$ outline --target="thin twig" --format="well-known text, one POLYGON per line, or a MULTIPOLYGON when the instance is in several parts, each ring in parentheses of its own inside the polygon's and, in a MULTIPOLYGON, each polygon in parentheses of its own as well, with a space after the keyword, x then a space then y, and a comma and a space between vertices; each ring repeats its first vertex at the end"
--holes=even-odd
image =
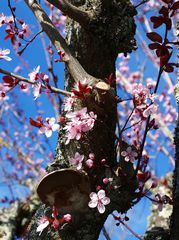
POLYGON ((135 108, 133 108, 125 123, 122 129, 121 128, 121 132, 123 132, 125 128, 131 117, 133 113, 135 108))
POLYGON ((137 8, 142 5, 148 2, 149 1, 151 0, 143 0, 143 1, 138 4, 139 5, 134 6, 134 8, 137 8))
MULTIPOLYGON (((139 235, 134 232, 126 223, 123 223, 125 222, 120 219, 117 220, 128 229, 137 239, 142 240, 141 236, 140 238, 139 235)), ((112 212, 112 216, 114 217, 115 220, 115 216, 112 212)))
POLYGON ((103 234, 106 239, 107 240, 111 240, 111 239, 104 225, 102 229, 103 234))
POLYGON ((16 22, 16 17, 12 8, 10 0, 8 0, 8 6, 10 10, 13 17, 15 28, 18 33, 18 28, 16 22))
MULTIPOLYGON (((10 72, 2 69, 0 69, 0 73, 2 73, 9 76, 13 77, 17 79, 21 82, 21 81, 24 82, 28 83, 32 85, 34 85, 37 83, 35 82, 34 82, 29 79, 24 77, 10 72)), ((65 95, 71 95, 71 93, 67 91, 51 86, 47 86, 50 88, 48 88, 51 92, 65 95)), ((46 84, 42 84, 42 88, 48 89, 47 88, 45 85, 46 84)))
POLYGON ((22 54, 30 44, 31 43, 34 41, 37 36, 43 32, 43 30, 40 31, 36 34, 34 36, 31 40, 29 40, 25 47, 20 51, 19 50, 18 55, 22 55, 22 54))
POLYGON ((118 221, 125 226, 129 232, 131 232, 137 239, 142 240, 142 238, 137 234, 125 223, 121 220, 118 221))

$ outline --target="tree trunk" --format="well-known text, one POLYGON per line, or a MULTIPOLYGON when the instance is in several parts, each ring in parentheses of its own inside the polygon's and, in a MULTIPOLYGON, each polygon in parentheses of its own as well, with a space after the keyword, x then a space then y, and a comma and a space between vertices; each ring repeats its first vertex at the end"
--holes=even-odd
MULTIPOLYGON (((30 226, 26 239, 33 240, 44 239, 54 239, 73 240, 77 239, 90 240, 96 240, 108 215, 113 211, 117 210, 122 213, 126 212, 133 204, 133 201, 136 197, 134 192, 137 186, 135 179, 129 178, 126 169, 126 177, 120 175, 116 170, 119 164, 116 158, 116 142, 115 133, 117 114, 117 110, 115 94, 116 89, 115 76, 111 84, 112 90, 104 93, 95 89, 92 92, 86 99, 75 106, 75 110, 79 109, 82 107, 87 107, 89 111, 94 111, 97 116, 97 120, 93 130, 89 133, 81 140, 72 140, 69 144, 65 144, 65 132, 60 129, 55 162, 46 169, 49 172, 69 167, 68 158, 74 156, 76 152, 84 155, 87 161, 89 153, 94 153, 96 167, 89 171, 84 165, 84 169, 88 174, 91 191, 96 192, 96 187, 103 184, 102 181, 104 177, 112 177, 114 183, 113 188, 108 190, 111 201, 104 214, 99 214, 96 209, 90 209, 87 205, 77 210, 72 209, 65 213, 71 213, 72 217, 72 222, 57 232, 52 229, 45 229, 39 237, 36 231, 39 218, 44 215, 51 215, 50 208, 43 205, 37 212, 30 226), (107 167, 101 164, 101 159, 106 159, 107 167)), ((134 39, 135 29, 135 25, 133 17, 136 13, 134 8, 129 1, 123 0, 113 0, 109 1, 103 0, 73 0, 71 3, 84 11, 88 11, 92 13, 93 17, 88 24, 78 23, 68 17, 66 26, 67 36, 67 42, 73 55, 80 63, 87 73, 96 78, 105 80, 112 73, 115 75, 115 63, 118 53, 122 53, 126 54, 136 48, 134 39)), ((65 86, 70 91, 74 85, 74 80, 67 68, 65 86)), ((133 167, 129 162, 126 166, 131 169, 131 177, 133 174, 133 167)), ((78 195, 76 197, 78 202, 78 195)))

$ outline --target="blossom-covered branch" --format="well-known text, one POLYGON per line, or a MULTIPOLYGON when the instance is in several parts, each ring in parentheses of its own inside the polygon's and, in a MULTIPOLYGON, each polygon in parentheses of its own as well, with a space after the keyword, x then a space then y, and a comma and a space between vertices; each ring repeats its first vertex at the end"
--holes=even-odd
MULTIPOLYGON (((32 84, 30 85, 34 85, 37 83, 29 79, 19 75, 13 73, 2 69, 0 69, 0 73, 2 73, 12 77, 18 79, 19 82, 22 82, 20 81, 27 83, 32 84)), ((51 92, 61 94, 67 95, 71 95, 71 93, 67 91, 51 86, 48 86, 48 88, 51 92)), ((40 85, 43 86, 41 87, 47 89, 47 85, 46 87, 45 84, 40 85)))

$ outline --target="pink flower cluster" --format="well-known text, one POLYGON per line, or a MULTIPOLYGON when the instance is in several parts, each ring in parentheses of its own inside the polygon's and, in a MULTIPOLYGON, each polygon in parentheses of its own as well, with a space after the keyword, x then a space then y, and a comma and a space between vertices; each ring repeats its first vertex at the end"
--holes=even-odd
POLYGON ((84 132, 85 133, 89 131, 93 128, 95 121, 97 117, 94 113, 95 112, 87 112, 87 108, 86 107, 74 112, 70 112, 66 114, 66 117, 68 120, 64 129, 66 131, 66 135, 67 139, 66 144, 67 144, 73 139, 79 140, 82 136, 84 132))
MULTIPOLYGON (((13 46, 17 49, 23 44, 20 43, 20 39, 25 39, 23 38, 28 37, 28 35, 32 33, 28 25, 24 23, 25 22, 21 19, 17 19, 16 17, 16 23, 15 25, 13 16, 6 16, 3 14, 1 14, 0 17, 0 27, 5 26, 6 26, 5 32, 6 32, 5 40, 10 39, 13 46)), ((15 10, 14 8, 13 11, 15 10)))
POLYGON ((149 85, 146 87, 144 87, 141 83, 139 84, 134 84, 133 87, 133 99, 134 105, 136 108, 136 112, 140 114, 142 117, 147 118, 149 115, 157 113, 158 107, 156 103, 154 103, 154 101, 156 97, 155 95, 150 93, 151 88, 151 84, 147 84, 149 85))
POLYGON ((55 208, 53 206, 52 212, 52 216, 53 217, 49 218, 46 216, 44 216, 39 220, 37 230, 36 228, 36 232, 39 232, 39 236, 40 236, 44 229, 50 225, 55 229, 60 229, 58 228, 63 227, 63 225, 71 221, 71 215, 69 214, 64 215, 62 218, 58 218, 58 214, 55 208))

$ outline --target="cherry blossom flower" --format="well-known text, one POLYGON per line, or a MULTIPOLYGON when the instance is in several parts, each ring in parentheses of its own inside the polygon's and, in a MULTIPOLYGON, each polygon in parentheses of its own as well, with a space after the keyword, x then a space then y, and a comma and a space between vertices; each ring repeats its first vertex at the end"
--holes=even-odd
POLYGON ((22 25, 22 30, 23 36, 27 36, 31 34, 32 34, 32 32, 29 27, 30 26, 24 23, 22 25))
POLYGON ((69 120, 64 128, 64 131, 65 129, 67 133, 66 135, 67 139, 66 144, 68 144, 70 140, 74 139, 78 140, 81 138, 82 134, 87 132, 91 130, 93 127, 97 116, 92 112, 88 113, 87 112, 87 108, 83 108, 83 109, 74 112, 70 112, 66 114, 66 116, 69 120))
POLYGON ((91 200, 88 204, 88 206, 91 208, 95 208, 96 206, 100 214, 103 214, 105 211, 105 205, 108 205, 110 203, 110 199, 107 197, 106 196, 105 192, 102 188, 101 190, 99 190, 97 194, 94 192, 92 192, 89 196, 91 200))
POLYGON ((34 68, 32 72, 28 74, 29 77, 31 81, 36 81, 38 79, 39 75, 40 66, 37 66, 37 68, 34 68))
POLYGON ((84 159, 84 155, 81 155, 77 152, 76 152, 74 157, 69 159, 69 161, 71 165, 76 167, 78 171, 79 170, 82 168, 82 162, 84 159))
POLYGON ((35 100, 40 96, 42 84, 40 83, 36 83, 34 87, 33 96, 34 94, 34 100, 35 100))
POLYGON ((47 82, 48 84, 49 80, 49 76, 46 74, 42 73, 41 72, 39 76, 41 80, 47 82))
POLYGON ((94 164, 93 160, 89 159, 85 162, 88 168, 92 168, 94 165, 94 164))
POLYGON ((0 27, 4 24, 6 20, 6 16, 2 13, 1 15, 0 13, 0 27))
POLYGON ((49 223, 50 223, 47 217, 45 216, 44 216, 39 220, 39 224, 36 230, 36 232, 39 232, 39 236, 40 236, 43 230, 47 227, 48 227, 49 223))
POLYGON ((146 88, 141 84, 134 84, 133 87, 134 103, 137 106, 142 105, 142 107, 145 107, 146 106, 146 102, 150 94, 150 92, 148 88, 146 88))
POLYGON ((129 161, 133 163, 134 162, 136 157, 138 156, 137 152, 133 151, 132 148, 133 147, 128 146, 130 147, 127 147, 126 151, 122 151, 121 154, 124 158, 125 161, 128 162, 129 162, 129 161))
POLYGON ((52 133, 53 132, 58 130, 59 128, 59 124, 55 123, 56 121, 54 117, 50 118, 46 118, 46 123, 44 123, 42 127, 40 129, 40 133, 45 133, 46 137, 51 137, 52 133))
POLYGON ((72 95, 64 99, 64 111, 68 112, 71 111, 72 107, 74 103, 75 98, 74 100, 74 94, 72 94, 72 95))
POLYGON ((94 166, 95 154, 94 153, 90 153, 89 156, 89 158, 86 162, 86 164, 88 168, 92 168, 94 166))
POLYGON ((143 112, 143 116, 146 118, 150 115, 155 114, 157 112, 158 108, 159 107, 155 104, 153 104, 151 105, 144 110, 143 112))
POLYGON ((66 214, 63 216, 63 220, 67 222, 70 222, 72 218, 71 214, 66 214))
POLYGON ((11 52, 10 51, 9 49, 5 49, 5 50, 0 49, 0 59, 3 59, 7 61, 11 61, 13 59, 8 56, 5 55, 7 55, 11 52))

